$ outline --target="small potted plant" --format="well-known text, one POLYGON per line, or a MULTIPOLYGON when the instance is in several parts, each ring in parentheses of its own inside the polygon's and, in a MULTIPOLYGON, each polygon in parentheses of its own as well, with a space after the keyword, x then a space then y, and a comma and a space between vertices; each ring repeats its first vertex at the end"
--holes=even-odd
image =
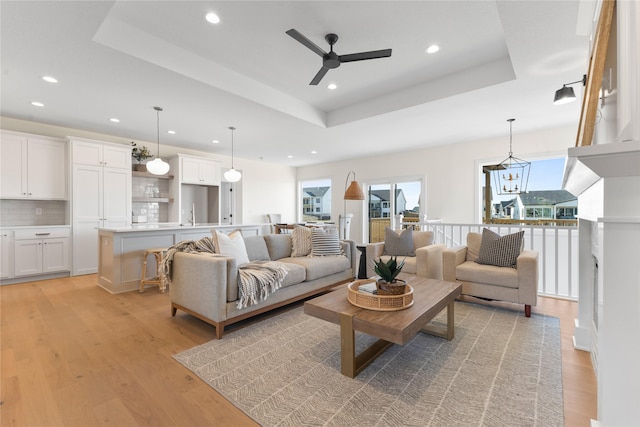
POLYGON ((153 156, 149 150, 146 146, 143 146, 139 149, 134 141, 131 141, 132 148, 132 157, 138 161, 138 163, 133 165, 133 170, 138 171, 146 171, 146 165, 141 162, 153 156))
POLYGON ((397 278, 404 265, 404 260, 399 263, 397 261, 397 257, 390 257, 388 261, 383 261, 382 259, 374 260, 375 265, 374 270, 380 277, 376 284, 378 295, 397 295, 405 293, 406 282, 397 278))

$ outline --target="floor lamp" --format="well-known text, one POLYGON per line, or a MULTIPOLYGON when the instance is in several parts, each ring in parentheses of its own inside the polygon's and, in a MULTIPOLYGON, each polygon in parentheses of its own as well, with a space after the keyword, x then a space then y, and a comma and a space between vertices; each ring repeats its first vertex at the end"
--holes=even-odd
POLYGON ((354 171, 350 171, 347 176, 345 182, 344 204, 344 208, 342 221, 341 226, 342 235, 342 239, 345 240, 349 239, 349 227, 347 215, 346 210, 346 200, 364 200, 365 197, 361 189, 359 184, 356 180, 356 175, 354 171), (350 185, 348 185, 350 174, 353 174, 353 179, 350 185))

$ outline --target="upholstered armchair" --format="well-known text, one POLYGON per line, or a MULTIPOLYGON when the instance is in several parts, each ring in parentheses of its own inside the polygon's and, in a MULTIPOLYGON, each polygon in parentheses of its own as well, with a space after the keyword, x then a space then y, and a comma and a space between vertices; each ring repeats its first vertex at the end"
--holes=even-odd
MULTIPOLYGON (((486 299, 506 301, 525 305, 525 317, 531 317, 531 306, 537 305, 538 271, 538 252, 529 250, 521 250, 523 246, 522 241, 513 244, 516 246, 513 256, 515 264, 508 266, 511 262, 502 262, 499 258, 496 263, 504 266, 490 265, 498 258, 503 257, 504 251, 490 249, 485 253, 488 263, 477 263, 481 256, 481 248, 483 244, 483 234, 493 233, 486 229, 482 234, 470 232, 467 236, 467 245, 445 249, 442 254, 443 280, 462 283, 462 294, 486 299)), ((510 236, 502 236, 503 239, 510 236)))
POLYGON ((414 231, 410 229, 403 230, 399 233, 388 228, 385 231, 385 241, 366 244, 366 265, 367 277, 372 277, 376 275, 374 268, 374 261, 380 258, 386 261, 392 256, 397 256, 399 261, 404 259, 405 263, 402 272, 428 278, 442 279, 442 253, 446 246, 441 244, 434 244, 434 233, 429 231, 414 231))

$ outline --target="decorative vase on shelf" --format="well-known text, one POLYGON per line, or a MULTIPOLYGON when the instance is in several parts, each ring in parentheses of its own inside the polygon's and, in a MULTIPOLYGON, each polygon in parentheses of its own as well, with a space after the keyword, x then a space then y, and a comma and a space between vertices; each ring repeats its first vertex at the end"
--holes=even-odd
POLYGON ((406 281, 396 278, 401 271, 404 265, 404 260, 398 264, 397 257, 391 257, 388 261, 384 262, 381 258, 374 262, 375 266, 374 270, 380 277, 376 283, 377 293, 379 295, 400 295, 405 293, 406 285, 406 281))

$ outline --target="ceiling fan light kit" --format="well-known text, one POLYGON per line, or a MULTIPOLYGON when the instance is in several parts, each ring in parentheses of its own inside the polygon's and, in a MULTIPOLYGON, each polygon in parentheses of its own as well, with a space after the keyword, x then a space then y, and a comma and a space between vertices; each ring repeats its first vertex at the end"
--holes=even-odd
POLYGON ((315 53, 323 58, 322 67, 310 82, 310 85, 318 85, 327 72, 331 69, 338 68, 342 63, 381 58, 390 57, 392 53, 392 49, 387 49, 343 55, 339 55, 333 51, 333 45, 338 41, 338 34, 330 33, 325 36, 325 39, 330 46, 330 52, 325 51, 295 29, 291 29, 285 32, 297 41, 302 44, 315 53))

